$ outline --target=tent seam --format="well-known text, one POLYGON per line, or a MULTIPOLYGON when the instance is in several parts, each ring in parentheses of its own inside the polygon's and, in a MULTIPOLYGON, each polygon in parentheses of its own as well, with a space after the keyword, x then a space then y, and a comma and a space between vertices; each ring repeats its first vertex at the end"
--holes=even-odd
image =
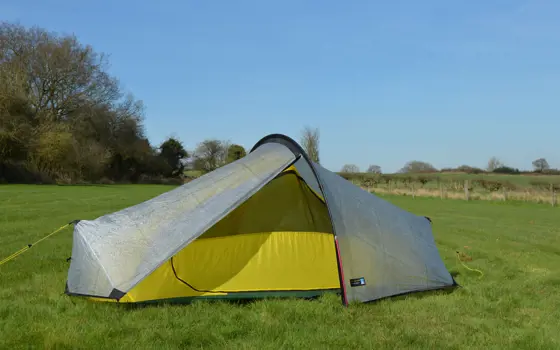
MULTIPOLYGON (((279 174, 297 161, 299 157, 294 155, 294 159, 290 160, 288 163, 284 164, 280 170, 267 177, 261 184, 248 193, 249 195, 241 200, 242 199, 237 200, 233 206, 225 210, 218 216, 215 217, 219 220, 213 220, 202 230, 196 236, 192 236, 190 240, 186 241, 185 244, 181 245, 180 248, 174 250, 168 257, 163 260, 152 269, 145 274, 144 278, 152 273, 167 261, 168 261, 180 251, 203 234, 210 228, 214 226, 217 222, 221 221, 225 216, 238 207, 249 198, 252 196, 273 179, 279 174)), ((126 291, 127 292, 131 290, 139 283, 143 280, 143 277, 129 287, 126 291)), ((134 277, 130 279, 131 281, 136 279, 142 273, 137 273, 134 277)), ((249 168, 248 171, 254 174, 249 168)))

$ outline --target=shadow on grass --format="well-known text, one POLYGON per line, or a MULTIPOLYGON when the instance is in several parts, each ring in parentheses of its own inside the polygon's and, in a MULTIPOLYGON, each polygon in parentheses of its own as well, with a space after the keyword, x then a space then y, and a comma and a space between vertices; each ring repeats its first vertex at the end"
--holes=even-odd
POLYGON ((364 303, 367 304, 374 304, 380 302, 389 300, 392 301, 401 301, 407 299, 422 299, 428 297, 432 297, 435 295, 447 295, 452 293, 460 287, 457 283, 456 285, 447 286, 442 288, 442 287, 426 290, 407 292, 401 294, 385 297, 370 301, 364 303))
POLYGON ((231 306, 244 307, 263 302, 272 301, 291 301, 317 302, 322 296, 304 297, 293 297, 269 296, 267 297, 259 297, 238 299, 226 298, 184 298, 170 299, 158 301, 153 301, 130 303, 116 303, 118 307, 127 310, 134 310, 147 308, 170 307, 183 307, 193 305, 197 303, 212 304, 227 304, 231 306))
MULTIPOLYGON (((324 295, 318 295, 310 297, 291 297, 271 296, 265 297, 230 299, 232 298, 204 298, 181 298, 164 300, 133 303, 117 303, 119 307, 125 310, 134 310, 153 307, 182 307, 199 303, 212 304, 217 303, 221 304, 225 303, 232 306, 241 307, 249 306, 260 302, 273 301, 288 301, 319 302, 324 295)), ((456 289, 460 288, 459 284, 442 288, 436 288, 428 290, 408 292, 401 294, 364 302, 352 302, 349 306, 356 304, 363 304, 374 305, 375 303, 388 300, 396 302, 408 299, 420 299, 437 295, 447 295, 453 293, 456 289)), ((342 306, 342 304, 340 292, 330 294, 338 297, 342 306)), ((453 277, 458 276, 456 272, 453 277)))

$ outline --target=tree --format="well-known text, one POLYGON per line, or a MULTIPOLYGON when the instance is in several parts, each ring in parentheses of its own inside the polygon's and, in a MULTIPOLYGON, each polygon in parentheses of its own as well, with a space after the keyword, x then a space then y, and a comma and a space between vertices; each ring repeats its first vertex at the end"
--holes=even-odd
POLYGON ((33 181, 37 179, 53 181, 72 181, 85 180, 96 181, 104 177, 116 180, 137 181, 142 174, 161 175, 162 168, 158 164, 159 156, 146 138, 142 124, 144 109, 142 102, 120 90, 117 79, 108 74, 106 56, 93 50, 91 46, 81 44, 75 36, 60 36, 37 27, 27 28, 20 25, 0 22, 0 171, 0 178, 16 181, 33 181))
POLYGON ((200 170, 204 172, 210 172, 224 165, 227 160, 229 146, 228 142, 215 139, 210 139, 200 142, 194 152, 194 167, 196 170, 200 170))
POLYGON ((18 113, 12 114, 9 110, 4 113, 0 110, 0 159, 7 159, 22 160, 26 158, 28 147, 27 140, 30 140, 33 129, 27 117, 18 113))
POLYGON ((434 166, 429 163, 420 161, 411 161, 407 163, 406 163, 404 167, 399 171, 402 173, 419 173, 436 172, 437 170, 434 166))
POLYGON ((470 174, 479 174, 484 172, 482 169, 475 167, 467 165, 461 165, 455 170, 462 172, 470 174))
POLYGON ((506 166, 502 166, 493 170, 492 172, 496 173, 505 174, 518 174, 520 173, 519 169, 506 166))
POLYGON ((503 167, 505 165, 496 157, 491 157, 489 161, 488 160, 487 171, 492 172, 496 169, 499 168, 503 167))
POLYGON ((305 127, 302 133, 301 140, 300 140, 302 147, 313 162, 320 164, 319 149, 319 129, 309 127, 305 127))
POLYGON ((346 164, 342 167, 341 172, 344 173, 359 173, 360 171, 359 167, 357 165, 353 164, 346 164))
POLYGON ((368 173, 380 174, 382 173, 381 168, 380 166, 376 165, 370 165, 367 170, 368 173))
POLYGON ((99 105, 113 102, 120 97, 120 93, 117 80, 109 75, 105 70, 108 63, 105 55, 96 53, 91 46, 81 45, 75 36, 58 36, 43 29, 35 27, 28 29, 18 24, 1 23, 0 28, 0 57, 4 64, 11 67, 12 77, 22 77, 25 84, 28 101, 35 117, 41 120, 60 121, 70 117, 70 114, 85 105, 99 105))
POLYGON ((183 160, 189 156, 182 143, 178 140, 174 138, 169 138, 163 142, 159 148, 159 155, 169 167, 170 171, 168 175, 175 176, 181 175, 184 169, 183 160))
POLYGON ((540 172, 551 169, 546 159, 544 158, 540 158, 532 162, 533 168, 534 166, 535 171, 540 172))
POLYGON ((29 158, 37 168, 53 177, 70 178, 75 178, 77 170, 75 164, 77 153, 73 150, 74 142, 73 136, 69 127, 63 124, 42 124, 36 138, 29 142, 32 152, 29 158))
POLYGON ((228 149, 227 162, 229 163, 237 160, 242 158, 246 156, 246 151, 244 147, 240 145, 235 144, 231 144, 228 149))

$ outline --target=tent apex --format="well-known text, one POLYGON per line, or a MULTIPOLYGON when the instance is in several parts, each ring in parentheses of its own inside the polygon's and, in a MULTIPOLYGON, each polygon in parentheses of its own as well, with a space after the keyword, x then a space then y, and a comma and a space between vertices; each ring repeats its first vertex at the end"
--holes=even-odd
POLYGON ((297 141, 286 135, 277 133, 273 133, 275 134, 270 134, 260 139, 252 148, 249 152, 252 152, 261 146, 267 143, 276 143, 281 144, 287 147, 296 157, 300 155, 309 160, 308 156, 304 149, 299 145, 297 141))

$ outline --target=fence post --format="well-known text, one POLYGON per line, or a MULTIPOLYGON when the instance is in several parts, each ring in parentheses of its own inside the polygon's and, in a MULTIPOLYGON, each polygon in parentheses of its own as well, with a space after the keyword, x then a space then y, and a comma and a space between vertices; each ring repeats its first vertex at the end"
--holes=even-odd
POLYGON ((554 207, 556 204, 556 195, 555 191, 554 184, 551 183, 550 185, 551 197, 551 205, 554 207))
POLYGON ((414 200, 415 197, 415 189, 413 181, 411 184, 412 196, 414 200))
POLYGON ((465 200, 469 201, 470 197, 469 196, 469 189, 468 184, 469 186, 469 180, 465 180, 464 183, 465 199, 465 200))
POLYGON ((505 187, 503 187, 503 200, 506 201, 507 201, 508 197, 508 195, 507 188, 505 187))

